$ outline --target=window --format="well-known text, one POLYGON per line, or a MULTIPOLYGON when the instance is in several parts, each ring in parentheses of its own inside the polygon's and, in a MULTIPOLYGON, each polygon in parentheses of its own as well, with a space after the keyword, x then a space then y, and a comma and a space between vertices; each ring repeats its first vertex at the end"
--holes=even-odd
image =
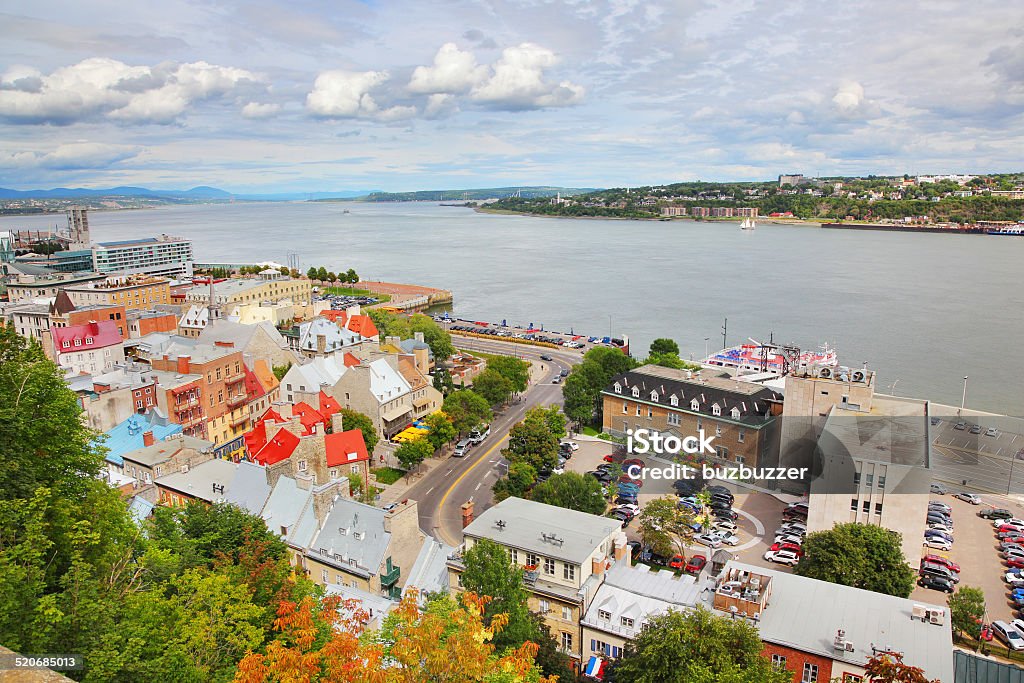
POLYGON ((555 575, 555 560, 551 558, 545 558, 544 563, 544 573, 548 575, 555 575))
POLYGON ((545 599, 539 599, 539 612, 544 615, 550 611, 550 602, 545 599))
POLYGON ((678 406, 678 397, 677 397, 673 395, 670 399, 670 404, 673 406, 678 406))
POLYGON ((861 476, 859 472, 855 472, 854 475, 854 483, 855 487, 859 487, 860 485, 861 480, 861 476))
POLYGON ((805 663, 803 667, 803 674, 801 679, 801 683, 816 683, 818 679, 818 666, 810 663, 805 663))
POLYGON ((865 479, 866 485, 867 488, 871 488, 873 484, 873 476, 872 474, 868 474, 865 479))
POLYGON ((322 569, 322 580, 325 584, 326 583, 328 582, 329 578, 328 570, 324 569, 323 571, 322 569))
POLYGON ((617 383, 614 385, 614 389, 615 393, 620 394, 622 393, 622 388, 621 384, 617 383))
POLYGON ((718 416, 722 415, 721 414, 721 408, 718 404, 714 404, 712 407, 712 411, 713 415, 718 416))
POLYGON ((307 469, 307 461, 303 459, 298 461, 298 470, 301 471, 306 471, 307 469))
POLYGON ((642 408, 640 404, 637 404, 636 409, 636 417, 640 417, 642 413, 642 408))
POLYGON ((632 394, 634 398, 639 398, 640 392, 639 387, 634 386, 632 389, 632 394))
POLYGON ((338 472, 336 468, 332 468, 330 471, 330 478, 335 480, 338 476, 338 472))
POLYGON ((865 514, 870 512, 870 501, 865 500, 862 504, 862 510, 865 514))
POLYGON ((572 621, 572 609, 566 606, 562 606, 562 619, 568 621, 572 621))
POLYGON ((570 581, 575 579, 575 566, 566 562, 563 566, 563 578, 570 581))
POLYGON ((697 399, 693 399, 690 404, 691 410, 695 411, 699 409, 699 403, 697 399))
POLYGON ((744 443, 745 441, 745 430, 743 429, 738 429, 737 439, 739 443, 744 443))
POLYGON ((676 413, 668 413, 667 418, 667 425, 678 426, 680 423, 680 416, 676 413))
POLYGON ((77 347, 81 346, 82 345, 82 341, 80 338, 76 338, 74 341, 74 346, 77 347))
POLYGON ((736 456, 735 457, 735 462, 739 464, 741 464, 745 463, 745 460, 744 456, 738 455, 736 456))
POLYGON ((773 666, 780 669, 785 668, 786 662, 786 657, 782 655, 774 654, 771 657, 771 662, 773 666))
POLYGON ((66 340, 65 339, 62 343, 62 348, 70 348, 71 344, 70 345, 70 341, 66 340))
POLYGON ((656 391, 652 391, 651 394, 651 400, 656 403, 659 399, 658 394, 656 391))
POLYGON ((862 677, 854 674, 848 673, 844 673, 843 677, 842 679, 843 683, 862 683, 863 679, 862 677))
POLYGON ((653 411, 651 407, 648 407, 647 414, 648 419, 651 419, 653 416, 653 411))
POLYGON ((702 430, 703 427, 701 418, 698 418, 697 421, 697 429, 698 431, 702 430))
POLYGON ((143 407, 143 403, 142 400, 138 400, 135 402, 137 408, 140 409, 143 407))
POLYGON ((623 402, 623 411, 622 409, 623 414, 627 414, 628 412, 628 406, 629 406, 628 402, 623 402))
POLYGON ((882 503, 876 503, 875 506, 875 514, 877 515, 881 515, 883 507, 882 503))
POLYGON ((93 338, 91 337, 87 337, 85 341, 86 345, 92 345, 93 343, 93 338))
POLYGON ((535 569, 539 564, 539 558, 536 554, 532 553, 527 553, 527 566, 535 569))
POLYGON ((604 610, 600 610, 599 609, 598 614, 599 619, 604 620, 610 620, 611 614, 610 612, 604 610))
POLYGON ((561 637, 561 645, 564 650, 572 650, 573 646, 573 638, 571 633, 562 632, 561 637))
POLYGON ((717 437, 721 437, 722 435, 722 431, 721 426, 717 425, 716 424, 715 431, 715 436, 717 437))
POLYGON ((886 478, 885 475, 879 475, 877 482, 877 486, 880 490, 885 488, 885 482, 886 478))
POLYGON ((629 628, 633 628, 634 624, 634 619, 629 617, 620 617, 620 622, 622 627, 629 628))
POLYGON ((855 497, 851 501, 850 510, 854 512, 856 512, 858 508, 858 501, 855 497))
POLYGON ((514 548, 510 549, 510 559, 513 564, 518 564, 518 550, 514 548))

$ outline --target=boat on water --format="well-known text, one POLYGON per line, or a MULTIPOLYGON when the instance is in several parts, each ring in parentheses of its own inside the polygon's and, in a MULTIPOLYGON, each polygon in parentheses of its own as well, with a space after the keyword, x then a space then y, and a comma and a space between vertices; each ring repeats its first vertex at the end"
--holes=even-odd
POLYGON ((741 223, 741 230, 754 230, 756 227, 756 221, 750 217, 745 217, 741 223))
POLYGON ((770 373, 781 376, 813 367, 834 366, 838 364, 837 353, 828 344, 824 344, 816 351, 803 352, 795 346, 764 343, 751 339, 749 343, 727 348, 711 355, 702 362, 706 366, 715 366, 756 373, 770 373))
POLYGON ((986 229, 986 234, 993 235, 1024 236, 1024 225, 1016 225, 1018 226, 995 228, 986 229))

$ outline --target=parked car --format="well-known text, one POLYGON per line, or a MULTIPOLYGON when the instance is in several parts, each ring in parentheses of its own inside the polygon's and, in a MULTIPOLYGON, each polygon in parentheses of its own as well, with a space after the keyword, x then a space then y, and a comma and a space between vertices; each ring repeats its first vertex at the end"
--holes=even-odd
POLYGON ((1024 557, 1024 549, 1014 548, 1008 548, 1000 551, 1004 559, 1024 557))
POLYGON ((937 510, 949 515, 953 512, 950 506, 944 503, 937 501, 933 501, 928 504, 928 510, 937 510))
POLYGON ((950 543, 954 543, 954 539, 952 535, 946 532, 941 531, 932 529, 926 529, 924 533, 924 538, 941 538, 950 542, 950 543))
POLYGON ((643 545, 638 541, 629 541, 626 545, 630 548, 631 554, 631 558, 634 560, 639 560, 643 549, 643 545))
POLYGON ((964 492, 959 492, 953 496, 963 501, 969 503, 973 505, 977 505, 981 504, 981 498, 977 495, 972 493, 964 492))
POLYGON ((999 546, 1000 551, 1006 550, 1012 548, 1018 548, 1024 550, 1024 544, 1016 541, 1002 541, 999 546))
POLYGON ((993 437, 998 437, 1000 434, 999 430, 993 427, 987 429, 984 436, 993 437))
POLYGON ((716 509, 711 510, 711 515, 717 519, 725 519, 730 521, 734 521, 738 519, 739 515, 734 511, 730 510, 716 509))
POLYGON ((763 559, 776 563, 794 566, 799 563, 799 558, 794 552, 785 550, 773 551, 769 550, 764 554, 763 559))
POLYGON ((1009 510, 1000 508, 994 508, 992 509, 982 510, 978 512, 978 516, 991 520, 1005 520, 1013 518, 1013 514, 1009 510))
POLYGON ((739 529, 736 524, 732 522, 723 520, 723 521, 714 522, 713 527, 717 529, 730 532, 735 532, 739 529))
POLYGON ((795 553, 798 557, 802 557, 803 552, 800 544, 777 542, 771 545, 769 549, 771 551, 787 550, 795 553))
POLYGON ((454 451, 453 452, 453 457, 464 457, 472 446, 472 442, 468 439, 463 439, 458 442, 454 451))
POLYGON ((604 471, 589 471, 585 473, 585 476, 592 476, 600 482, 604 484, 610 483, 612 477, 604 471))
POLYGON ((672 557, 669 562, 669 567, 673 569, 683 569, 686 563, 685 556, 677 554, 672 557))
POLYGON ((625 496, 620 494, 615 500, 614 502, 617 506, 630 505, 637 505, 637 498, 634 496, 625 496))
POLYGON ((966 429, 966 423, 962 421, 958 421, 954 426, 954 430, 962 431, 966 429))
POLYGON ((932 483, 930 486, 930 492, 939 495, 945 495, 948 491, 945 486, 937 483, 932 483))
POLYGON ((930 530, 936 530, 945 532, 951 534, 953 533, 953 529, 949 526, 947 524, 935 522, 930 522, 927 528, 930 530))
POLYGON ((730 546, 734 546, 738 545, 740 541, 739 537, 734 534, 721 530, 719 531, 713 531, 709 534, 720 539, 723 544, 730 546))
POLYGON ((948 593, 952 593, 956 590, 954 584, 950 581, 942 577, 929 575, 919 577, 918 581, 918 585, 925 588, 942 591, 948 593))
POLYGON ((800 535, 786 534, 781 534, 774 537, 774 543, 789 543, 802 546, 803 539, 800 535))
POLYGON ((484 425, 472 430, 471 431, 468 438, 474 444, 481 444, 490 434, 490 425, 484 425))
POLYGON ((921 577, 928 574, 940 576, 949 580, 955 584, 960 581, 959 574, 944 566, 930 563, 922 563, 918 573, 921 577))
POLYGON ((932 417, 930 421, 931 425, 937 425, 941 422, 941 418, 937 417, 932 417))
POLYGON ((1006 560, 1007 566, 1011 568, 1024 568, 1024 559, 1011 558, 1006 560))
POLYGON ((952 548, 952 543, 941 538, 934 537, 930 538, 925 537, 923 545, 928 548, 946 551, 950 551, 952 548))
POLYGON ((991 623, 991 628, 996 638, 1002 641, 1011 649, 1016 650, 1020 650, 1024 649, 1024 635, 1009 624, 1003 621, 995 621, 991 623))
POLYGON ((975 435, 980 434, 982 430, 980 425, 975 424, 970 427, 969 433, 975 435))
POLYGON ((720 547, 722 543, 721 539, 714 535, 706 533, 702 534, 699 534, 694 537, 694 541, 701 544, 714 549, 720 547))
POLYGON ((1004 576, 1004 580, 1013 588, 1020 588, 1024 587, 1024 577, 1017 573, 1007 572, 1004 576))
POLYGON ((956 563, 942 556, 932 554, 923 555, 921 562, 922 566, 926 563, 936 564, 949 568, 951 571, 959 573, 960 571, 960 566, 956 563))
POLYGON ((570 449, 574 452, 578 450, 579 446, 577 442, 571 441, 564 441, 559 444, 563 446, 567 445, 569 449, 570 449))
POLYGON ((688 574, 698 575, 707 564, 707 559, 704 555, 694 554, 684 567, 684 572, 688 574))
POLYGON ((651 565, 664 566, 668 566, 670 559, 669 557, 663 556, 653 552, 651 552, 647 560, 651 565))
POLYGON ((626 504, 621 504, 616 507, 620 508, 625 509, 630 511, 635 514, 639 513, 640 508, 637 504, 633 504, 625 503, 626 504))

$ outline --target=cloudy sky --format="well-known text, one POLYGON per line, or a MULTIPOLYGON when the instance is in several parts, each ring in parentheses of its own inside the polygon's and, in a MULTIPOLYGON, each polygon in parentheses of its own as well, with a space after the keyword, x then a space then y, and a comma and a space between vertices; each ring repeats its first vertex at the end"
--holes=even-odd
POLYGON ((754 180, 789 172, 836 174, 1022 170, 1024 160, 1024 3, 982 0, 971 2, 777 2, 466 0, 442 2, 374 0, 210 1, 14 0, 0 16, 0 186, 18 188, 130 184, 180 189, 202 184, 235 191, 405 190, 513 185, 620 186, 691 180, 754 180))

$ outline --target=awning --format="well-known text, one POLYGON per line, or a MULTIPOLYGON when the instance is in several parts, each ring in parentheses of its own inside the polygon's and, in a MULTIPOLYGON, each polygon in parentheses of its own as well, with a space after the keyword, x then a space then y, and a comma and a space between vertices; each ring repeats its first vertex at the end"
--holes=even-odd
POLYGON ((584 675, 595 679, 600 680, 604 669, 603 665, 604 661, 602 657, 596 656, 591 656, 584 670, 584 675))
POLYGON ((413 401, 413 406, 416 408, 421 408, 427 405, 431 402, 428 397, 424 396, 413 401))
POLYGON ((383 419, 388 422, 394 421, 410 413, 411 409, 407 406, 399 406, 383 414, 383 419))

